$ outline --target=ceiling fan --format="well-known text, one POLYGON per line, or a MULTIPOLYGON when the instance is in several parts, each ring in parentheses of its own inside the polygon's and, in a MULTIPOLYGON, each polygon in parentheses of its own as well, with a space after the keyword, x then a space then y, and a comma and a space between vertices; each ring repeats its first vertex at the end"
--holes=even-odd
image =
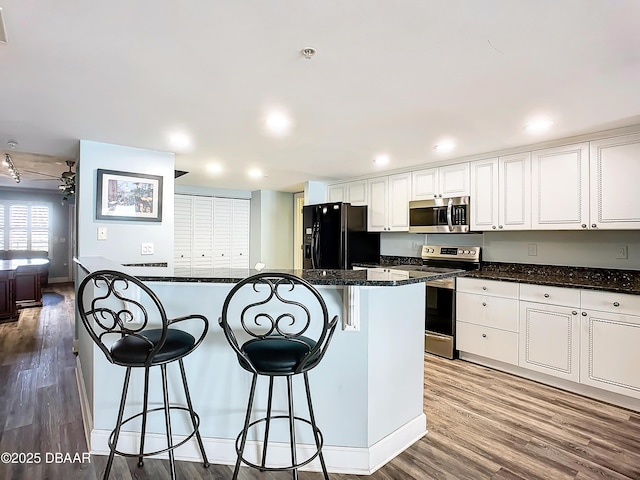
POLYGON ((36 180, 48 180, 55 179, 61 182, 58 188, 64 195, 63 201, 75 193, 75 172, 72 170, 76 162, 72 160, 66 160, 65 162, 69 169, 61 173, 61 175, 57 176, 35 171, 23 170, 23 172, 44 176, 49 178, 33 179, 36 180))

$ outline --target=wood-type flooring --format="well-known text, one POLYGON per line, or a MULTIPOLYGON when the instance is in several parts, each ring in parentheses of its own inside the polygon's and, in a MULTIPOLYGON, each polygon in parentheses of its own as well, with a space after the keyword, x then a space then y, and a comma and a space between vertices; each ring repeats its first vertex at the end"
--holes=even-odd
MULTIPOLYGON (((427 355, 425 359, 425 385, 424 408, 428 418, 429 433, 396 458, 370 476, 331 474, 333 480, 481 479, 526 480, 542 479, 611 480, 640 479, 640 414, 462 361, 451 361, 427 355)), ((72 352, 74 306, 73 289, 71 284, 50 286, 45 290, 43 307, 22 310, 18 322, 0 324, 0 452, 19 454, 40 453, 40 463, 0 463, 0 480, 95 480, 101 478, 106 456, 90 456, 90 462, 57 463, 51 454, 71 454, 57 460, 70 460, 87 452, 75 376, 75 357, 72 352)), ((166 460, 148 459, 143 469, 136 466, 136 460, 117 457, 110 478, 120 480, 160 480, 170 478, 166 460)), ((199 463, 177 462, 178 479, 219 480, 231 478, 232 467, 216 464, 205 470, 199 463)), ((292 478, 288 473, 261 473, 243 467, 240 478, 280 480, 292 478)), ((321 480, 319 473, 300 472, 300 480, 321 480)))

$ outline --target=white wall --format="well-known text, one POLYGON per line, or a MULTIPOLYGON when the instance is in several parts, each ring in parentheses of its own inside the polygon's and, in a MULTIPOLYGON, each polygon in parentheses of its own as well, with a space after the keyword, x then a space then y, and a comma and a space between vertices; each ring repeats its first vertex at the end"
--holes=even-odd
POLYGON ((171 270, 173 268, 174 192, 174 154, 82 140, 80 146, 77 191, 77 234, 78 256, 102 256, 119 263, 155 263, 166 262, 171 270), (162 222, 146 222, 107 220, 96 220, 96 210, 97 169, 103 169, 163 176, 162 213, 162 222), (141 255, 141 246, 142 242, 154 244, 154 255, 141 255), (107 240, 97 240, 97 227, 107 227, 107 240))
POLYGON ((293 193, 281 192, 269 190, 252 191, 251 212, 250 262, 252 266, 259 261, 266 264, 267 268, 284 269, 293 269, 293 193))

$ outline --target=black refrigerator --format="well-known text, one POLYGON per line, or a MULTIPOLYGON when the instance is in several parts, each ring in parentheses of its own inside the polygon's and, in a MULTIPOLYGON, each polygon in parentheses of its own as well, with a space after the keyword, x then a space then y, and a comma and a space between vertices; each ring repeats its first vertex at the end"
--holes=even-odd
POLYGON ((380 259, 380 236, 378 232, 367 232, 367 206, 353 206, 348 203, 327 203, 322 204, 303 206, 303 268, 308 269, 351 269, 354 263, 371 263, 378 264, 380 259))

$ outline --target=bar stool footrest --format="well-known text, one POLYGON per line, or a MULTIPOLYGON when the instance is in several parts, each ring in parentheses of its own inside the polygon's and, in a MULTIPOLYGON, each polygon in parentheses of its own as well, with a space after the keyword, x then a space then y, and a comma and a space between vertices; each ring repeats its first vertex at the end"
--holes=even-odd
MULTIPOLYGON (((308 424, 312 428, 318 444, 317 448, 310 457, 305 460, 294 465, 289 465, 281 467, 273 467, 254 464, 241 456, 240 443, 242 437, 245 432, 241 431, 236 439, 235 446, 236 451, 241 460, 242 463, 261 471, 287 471, 297 469, 308 464, 320 455, 323 445, 323 437, 322 433, 318 427, 313 425, 311 421, 307 419, 295 416, 294 415, 294 420, 308 424)), ((260 423, 268 421, 266 417, 255 420, 250 423, 247 430, 260 423)), ((272 421, 275 419, 285 419, 289 421, 289 415, 278 415, 276 416, 272 416, 268 419, 272 421)))
MULTIPOLYGON (((168 452, 183 445, 196 435, 199 429, 200 423, 199 415, 195 411, 191 412, 189 408, 181 406, 174 405, 169 406, 169 410, 181 410, 194 415, 196 426, 191 433, 179 443, 170 445, 164 449, 152 452, 143 452, 141 456, 140 452, 132 453, 124 452, 117 450, 113 444, 115 429, 110 434, 108 442, 109 447, 118 455, 126 457, 145 457, 157 455, 168 452)), ((145 412, 140 412, 123 420, 120 427, 137 418, 142 416, 145 412)), ((147 410, 147 415, 151 413, 160 411, 164 413, 165 409, 164 407, 159 407, 147 410)))

